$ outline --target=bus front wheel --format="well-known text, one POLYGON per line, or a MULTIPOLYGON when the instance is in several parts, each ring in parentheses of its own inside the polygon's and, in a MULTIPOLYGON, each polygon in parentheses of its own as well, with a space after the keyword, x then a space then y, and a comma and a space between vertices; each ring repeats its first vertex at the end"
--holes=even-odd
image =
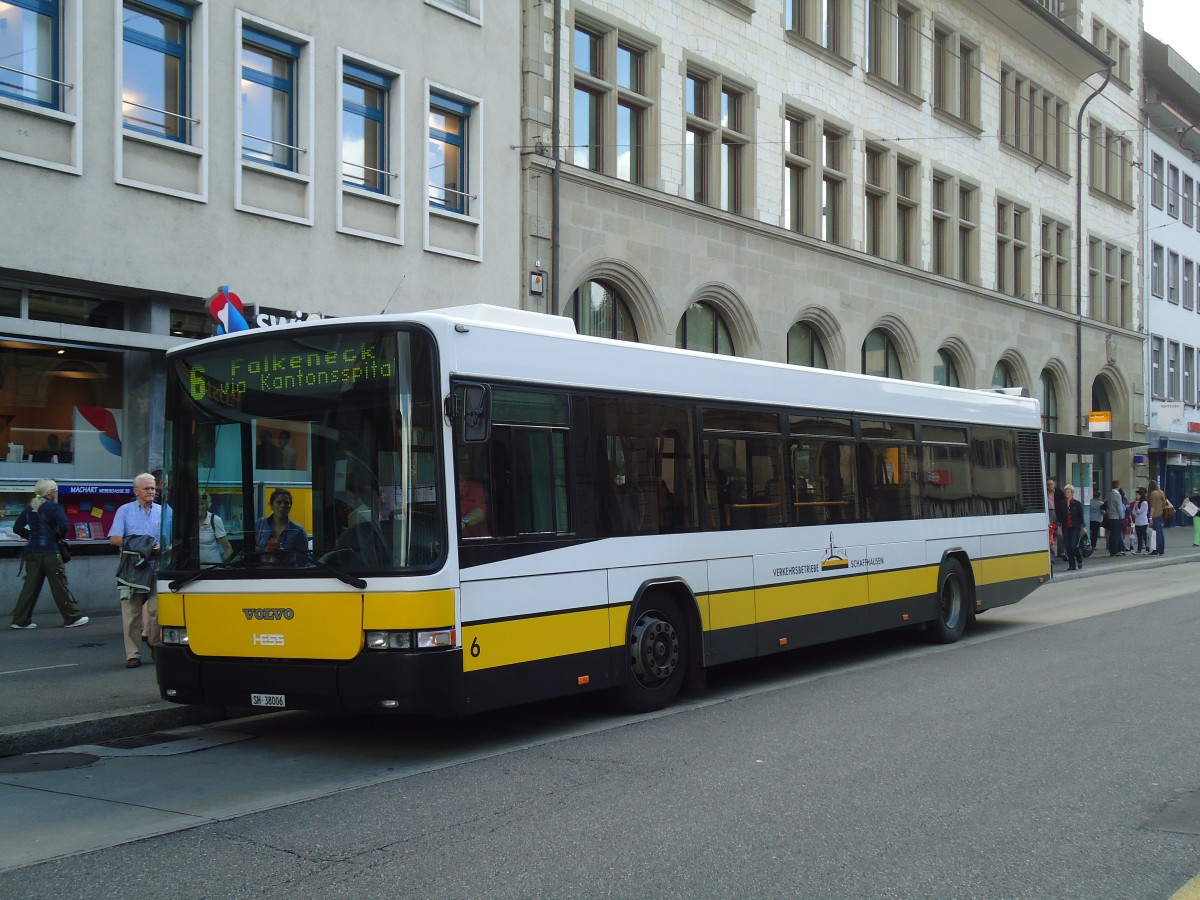
POLYGON ((619 689, 619 698, 623 706, 633 712, 648 712, 664 708, 676 697, 683 683, 689 661, 686 626, 676 601, 662 592, 645 596, 638 604, 631 618, 626 643, 626 681, 619 689))
POLYGON ((969 612, 968 587, 964 571, 960 563, 954 559, 948 559, 943 563, 939 576, 939 587, 937 617, 928 625, 928 633, 935 642, 946 644, 957 642, 964 633, 969 612))

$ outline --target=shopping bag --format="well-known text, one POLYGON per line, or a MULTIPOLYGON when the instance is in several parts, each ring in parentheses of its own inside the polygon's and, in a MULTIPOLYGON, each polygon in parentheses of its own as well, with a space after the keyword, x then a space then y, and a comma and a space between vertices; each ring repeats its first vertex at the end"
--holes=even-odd
POLYGON ((1148 528, 1147 531, 1149 547, 1150 552, 1152 553, 1156 552, 1156 531, 1152 528, 1148 528))
POLYGON ((1191 517, 1195 517, 1197 513, 1200 509, 1189 499, 1186 499, 1180 506, 1181 511, 1191 517))

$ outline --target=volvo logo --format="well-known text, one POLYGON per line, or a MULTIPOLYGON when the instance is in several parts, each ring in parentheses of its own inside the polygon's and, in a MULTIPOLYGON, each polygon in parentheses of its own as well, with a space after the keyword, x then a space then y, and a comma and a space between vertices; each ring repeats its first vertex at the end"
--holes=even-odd
POLYGON ((290 608, 243 608, 243 613, 248 621, 256 620, 290 620, 294 618, 294 610, 290 608))

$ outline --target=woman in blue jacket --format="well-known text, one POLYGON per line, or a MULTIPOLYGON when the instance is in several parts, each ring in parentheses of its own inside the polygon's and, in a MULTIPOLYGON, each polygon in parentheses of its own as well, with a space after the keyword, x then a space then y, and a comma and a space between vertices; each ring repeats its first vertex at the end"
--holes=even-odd
POLYGON ((68 586, 64 563, 59 553, 58 540, 66 537, 69 528, 64 511, 57 501, 57 483, 51 479, 40 479, 35 486, 35 495, 18 518, 13 529, 16 535, 28 541, 23 551, 24 583, 12 615, 11 629, 33 629, 38 626, 30 620, 44 582, 49 581, 53 598, 63 618, 65 628, 86 625, 90 619, 82 614, 68 586))

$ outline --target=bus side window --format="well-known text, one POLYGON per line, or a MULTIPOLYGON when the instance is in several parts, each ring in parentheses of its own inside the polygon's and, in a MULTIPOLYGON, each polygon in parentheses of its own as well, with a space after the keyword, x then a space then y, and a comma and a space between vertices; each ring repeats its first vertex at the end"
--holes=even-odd
POLYGON ((676 429, 668 429, 661 434, 658 444, 659 481, 658 490, 658 505, 660 532, 667 533, 689 530, 695 527, 695 505, 692 501, 693 472, 687 445, 676 429))

